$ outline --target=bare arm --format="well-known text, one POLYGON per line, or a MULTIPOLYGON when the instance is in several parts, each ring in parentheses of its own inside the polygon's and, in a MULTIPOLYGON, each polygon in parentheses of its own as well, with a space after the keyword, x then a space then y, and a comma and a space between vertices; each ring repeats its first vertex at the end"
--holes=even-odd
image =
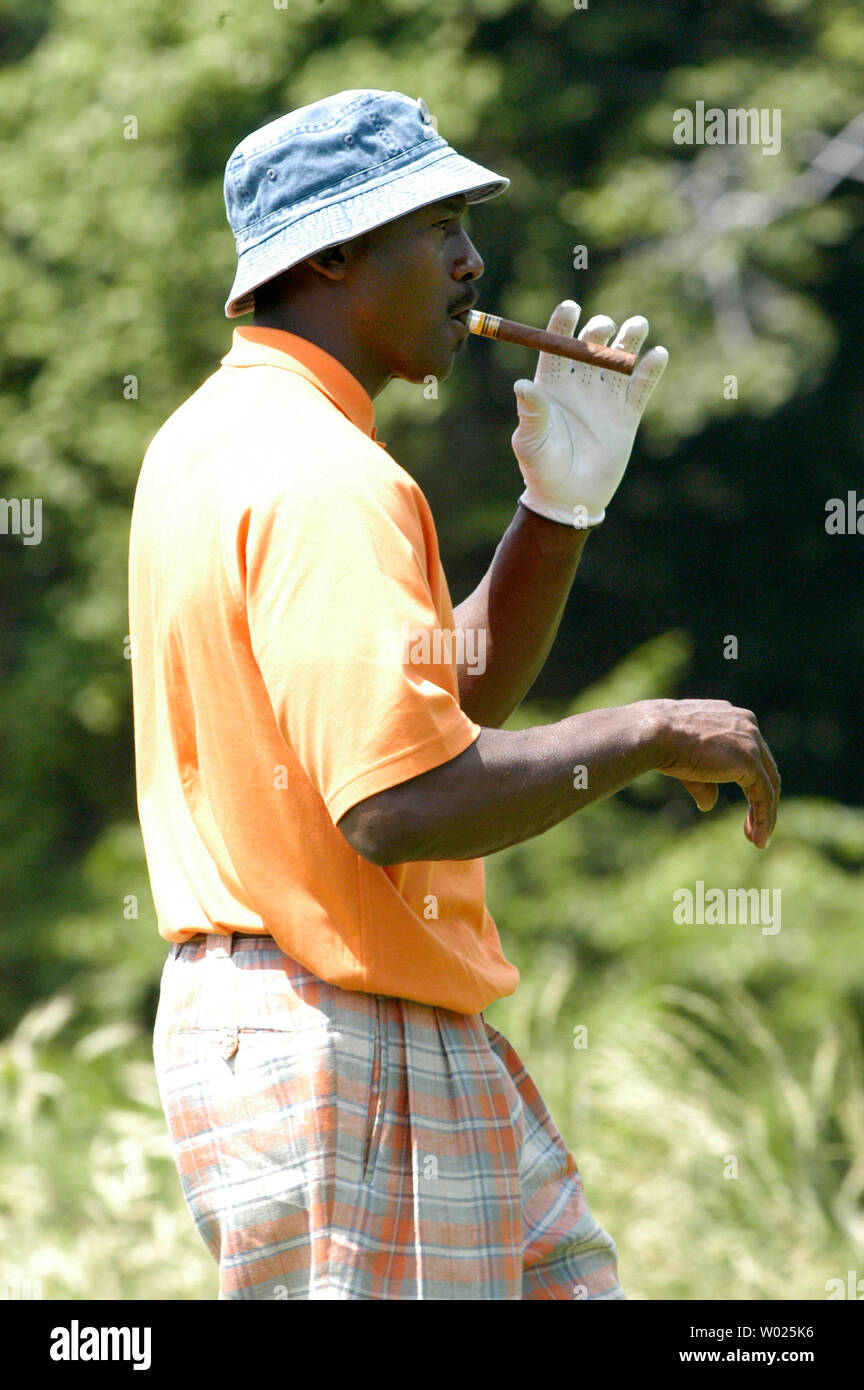
MULTIPOLYGON (((453 611, 455 623, 462 631, 483 632, 485 666, 460 663, 458 673, 461 708, 475 723, 492 728, 500 727, 517 707, 535 681, 552 646, 589 532, 548 520, 520 504, 512 522, 500 542, 487 573, 473 593, 453 611)), ((472 651, 480 650, 475 641, 472 651)))
POLYGON ((380 866, 414 861, 481 857, 536 836, 594 801, 615 792, 649 770, 657 770, 682 780, 704 811, 714 806, 719 782, 737 782, 750 802, 744 832, 757 848, 766 847, 776 821, 780 784, 777 768, 752 713, 715 700, 656 700, 576 715, 546 726, 513 732, 484 728, 473 744, 451 761, 358 803, 338 821, 339 828, 358 853, 380 866))

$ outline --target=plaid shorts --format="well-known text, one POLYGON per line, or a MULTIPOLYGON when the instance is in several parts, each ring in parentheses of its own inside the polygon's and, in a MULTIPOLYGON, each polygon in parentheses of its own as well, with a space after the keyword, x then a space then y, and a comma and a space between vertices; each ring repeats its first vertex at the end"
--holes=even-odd
POLYGON ((531 1078, 508 1040, 482 1018, 389 997, 342 990, 315 977, 264 937, 215 935, 172 946, 163 971, 154 1038, 156 1073, 183 1193, 198 1229, 219 1267, 219 1299, 497 1299, 622 1299, 614 1240, 591 1218, 578 1169, 531 1078))

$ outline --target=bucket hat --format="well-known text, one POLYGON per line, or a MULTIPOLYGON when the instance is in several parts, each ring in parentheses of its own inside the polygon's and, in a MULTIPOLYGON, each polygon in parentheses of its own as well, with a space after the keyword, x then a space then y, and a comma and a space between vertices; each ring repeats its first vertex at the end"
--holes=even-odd
POLYGON ((228 220, 235 238, 238 261, 235 278, 224 311, 230 319, 253 310, 255 288, 315 253, 351 239, 428 204, 462 193, 470 203, 486 200, 506 190, 510 180, 456 153, 437 131, 425 102, 394 91, 351 89, 289 112, 250 134, 239 143, 227 162, 223 186, 228 220))

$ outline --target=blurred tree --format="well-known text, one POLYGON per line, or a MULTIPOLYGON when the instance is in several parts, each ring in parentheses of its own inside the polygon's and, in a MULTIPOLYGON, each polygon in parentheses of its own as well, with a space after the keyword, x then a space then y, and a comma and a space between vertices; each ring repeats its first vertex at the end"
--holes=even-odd
MULTIPOLYGON (((226 0, 118 0, 109 8, 95 0, 15 0, 0 15, 0 286, 8 325, 0 351, 0 495, 43 501, 42 544, 0 534, 0 900, 11 961, 5 990, 22 999, 54 986, 63 965, 42 947, 53 932, 58 898, 73 912, 88 905, 77 869, 83 851, 134 806, 126 604, 126 549, 132 493, 144 448, 163 420, 217 366, 231 339, 222 308, 235 264, 221 197, 224 162, 241 136, 285 110, 344 87, 375 86, 422 94, 452 143, 513 178, 508 196, 473 211, 473 234, 486 260, 482 304, 537 323, 566 295, 618 317, 644 311, 673 359, 605 528, 589 545, 560 639, 534 695, 565 700, 646 637, 675 626, 693 635, 693 660, 680 692, 726 697, 758 708, 790 789, 861 798, 857 741, 862 629, 860 538, 825 535, 824 502, 860 484, 862 372, 860 357, 864 199, 854 164, 824 197, 785 204, 820 147, 859 113, 864 65, 864 11, 842 0, 765 0, 647 6, 634 0, 576 10, 558 0, 301 0, 236 9, 226 0), (782 111, 782 149, 770 158, 755 147, 676 145, 674 112, 697 103, 782 111), (738 635, 738 660, 723 659, 725 635, 738 635), (574 268, 574 246, 586 245, 587 269, 574 268)), ((479 579, 522 486, 508 443, 515 421, 511 381, 535 367, 522 350, 472 341, 435 401, 399 382, 380 399, 379 432, 431 497, 454 601, 479 579)))

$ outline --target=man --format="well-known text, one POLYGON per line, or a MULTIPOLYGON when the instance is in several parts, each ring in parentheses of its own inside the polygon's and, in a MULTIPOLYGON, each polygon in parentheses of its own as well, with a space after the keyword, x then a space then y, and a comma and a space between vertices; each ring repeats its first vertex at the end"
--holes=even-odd
MULTIPOLYGON (((390 91, 343 92, 283 117, 243 140, 228 162, 224 191, 239 258, 226 315, 254 312, 215 374, 161 427, 142 464, 130 533, 130 594, 138 803, 159 928, 169 942, 154 1039, 157 1074, 185 1199, 219 1267, 220 1299, 622 1299, 613 1239, 592 1219, 576 1164, 515 1050, 482 1016, 486 1006, 518 985, 484 901, 483 855, 533 836, 653 768, 682 780, 703 810, 715 804, 718 782, 737 781, 750 799, 745 834, 763 848, 774 825, 780 778, 753 716, 722 701, 646 701, 517 732, 499 729, 534 681, 550 648, 589 530, 600 523, 626 467, 639 417, 667 359, 661 347, 646 355, 631 378, 542 356, 534 382, 516 382, 519 422, 512 441, 526 486, 484 581, 454 614, 424 494, 375 438, 373 399, 392 377, 445 379, 467 331, 456 316, 474 303, 483 264, 461 223, 467 205, 503 192, 509 181, 457 155, 436 132, 425 104, 390 91)), ((638 317, 624 324, 614 342, 638 353, 649 325, 638 317)), ((579 309, 567 300, 551 316, 552 330, 574 333, 579 309)), ((608 343, 614 324, 594 318, 580 336, 608 343)))

